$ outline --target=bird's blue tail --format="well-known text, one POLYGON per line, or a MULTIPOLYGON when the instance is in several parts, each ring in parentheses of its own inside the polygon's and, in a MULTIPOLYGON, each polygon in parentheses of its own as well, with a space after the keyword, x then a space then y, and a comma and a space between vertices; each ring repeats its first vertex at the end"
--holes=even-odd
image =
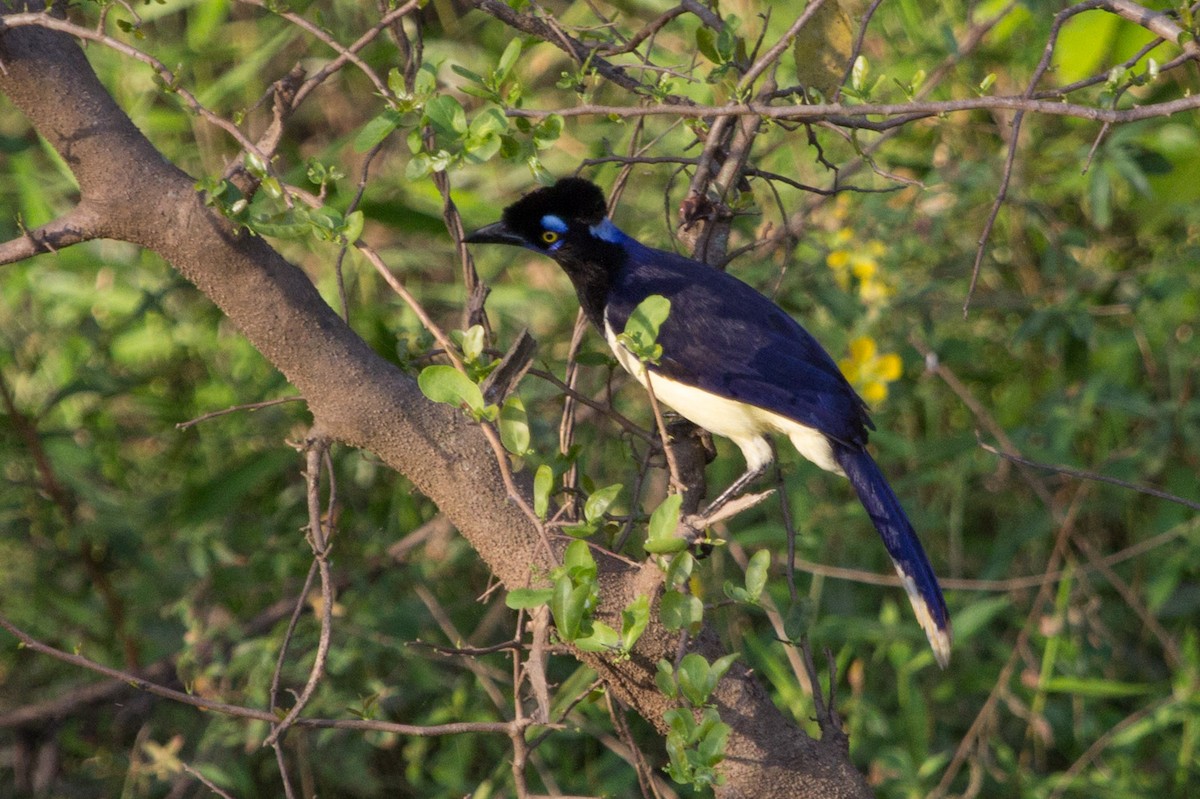
POLYGON ((952 638, 950 619, 937 579, 918 538, 900 503, 873 459, 867 451, 834 443, 834 457, 849 479, 883 541, 907 592, 917 618, 927 636, 937 661, 943 669, 948 665, 952 638))

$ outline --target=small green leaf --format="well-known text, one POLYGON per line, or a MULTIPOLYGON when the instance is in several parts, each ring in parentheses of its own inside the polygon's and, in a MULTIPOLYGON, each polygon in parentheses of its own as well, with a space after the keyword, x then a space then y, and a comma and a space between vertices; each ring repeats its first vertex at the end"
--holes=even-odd
POLYGON ((550 588, 544 589, 527 589, 518 589, 508 592, 505 599, 506 606, 514 610, 522 610, 535 608, 547 604, 550 600, 554 593, 554 589, 550 588))
POLYGON ((619 338, 623 344, 641 360, 656 362, 661 358, 662 350, 656 341, 662 324, 667 318, 670 310, 670 301, 661 295, 650 295, 641 302, 629 316, 623 332, 619 338))
POLYGON ((444 94, 431 98, 425 107, 425 114, 426 118, 437 134, 451 140, 456 140, 466 133, 468 129, 465 111, 459 101, 452 96, 444 94))
POLYGON ((512 39, 506 47, 500 58, 493 75, 494 80, 497 85, 505 80, 518 60, 522 50, 522 45, 520 37, 512 39))
POLYGON ((662 693, 669 698, 675 698, 678 693, 678 686, 676 681, 674 668, 670 661, 664 659, 660 659, 657 664, 655 680, 657 686, 662 693))
POLYGON ((345 216, 342 235, 347 243, 353 244, 359 240, 365 223, 364 213, 359 209, 345 216))
POLYGON ((451 70, 460 76, 465 78, 471 82, 483 86, 485 82, 482 76, 466 68, 456 64, 451 64, 451 70))
POLYGON ((649 539, 643 544, 643 548, 647 553, 655 555, 668 555, 682 552, 688 548, 689 544, 685 539, 677 537, 662 539, 649 539))
POLYGON ((684 552, 671 560, 666 573, 666 584, 671 587, 679 587, 685 585, 690 579, 696 561, 690 552, 684 552))
POLYGON ((676 675, 681 693, 692 707, 701 707, 706 703, 711 689, 711 672, 710 665, 704 657, 696 653, 688 653, 681 661, 676 675))
POLYGON ((741 586, 735 584, 729 580, 725 580, 722 585, 723 593, 730 599, 736 602, 743 603, 752 604, 755 600, 747 590, 741 586))
POLYGON ((580 626, 584 612, 584 604, 570 578, 566 575, 562 575, 556 580, 549 603, 551 611, 559 636, 566 641, 572 641, 579 636, 580 626))
POLYGON ((272 199, 279 200, 283 195, 283 189, 278 179, 272 176, 268 176, 263 178, 260 184, 263 191, 272 199))
POLYGON ((423 394, 432 401, 466 407, 477 413, 482 413, 484 409, 484 401, 479 387, 454 367, 447 365, 433 365, 423 369, 418 378, 418 385, 423 394))
POLYGON ((575 541, 568 545, 564 552, 563 559, 563 565, 568 571, 577 570, 577 573, 594 576, 597 570, 596 564, 588 544, 582 541, 575 541))
POLYGON ((477 361, 482 353, 485 342, 485 332, 483 326, 477 324, 462 332, 460 345, 464 360, 468 362, 473 362, 477 361))
POLYGON ((354 140, 354 149, 358 152, 366 152, 379 144, 400 126, 401 120, 401 114, 396 110, 388 109, 367 123, 359 132, 354 140))
POLYGON ((564 126, 564 120, 562 116, 557 114, 550 114, 533 129, 533 142, 535 147, 540 150, 549 148, 555 144, 561 136, 564 126))
POLYGON ((598 525, 593 523, 565 524, 561 529, 564 534, 576 538, 581 539, 586 538, 594 534, 598 529, 598 525))
POLYGON ((697 29, 695 37, 697 48, 702 55, 714 64, 721 64, 721 59, 717 50, 715 33, 709 28, 702 26, 697 29))
POLYGON ((727 672, 732 665, 740 656, 736 653, 731 653, 720 658, 712 664, 710 670, 711 682, 710 691, 715 688, 716 684, 727 672))
POLYGON ((594 492, 589 496, 584 508, 584 518, 590 522, 596 522, 601 520, 604 514, 616 499, 622 489, 622 484, 613 484, 594 492))
POLYGON ((388 71, 387 81, 388 89, 394 96, 404 96, 407 92, 407 88, 404 80, 404 76, 398 68, 394 67, 388 71))
POLYGON ((806 599, 802 599, 789 607, 784 619, 784 633, 790 641, 799 641, 806 634, 811 623, 811 617, 810 602, 806 599))
POLYGON ((767 584, 768 572, 771 561, 770 551, 764 549, 756 552, 749 561, 745 575, 745 589, 749 596, 751 601, 757 602, 767 584))
POLYGON ((660 618, 662 623, 668 630, 675 631, 687 628, 691 630, 701 623, 703 616, 703 604, 697 597, 677 591, 668 591, 663 594, 660 604, 660 618))
POLYGON ((550 465, 542 464, 536 470, 534 481, 534 511, 539 518, 545 519, 548 510, 549 498, 554 482, 554 475, 550 465))
POLYGON ((581 650, 591 652, 603 652, 616 650, 620 648, 621 640, 620 634, 611 627, 601 622, 595 622, 591 624, 592 629, 591 634, 586 637, 574 639, 574 644, 581 650))
POLYGON ((648 533, 650 540, 663 540, 676 537, 675 532, 679 524, 680 510, 683 498, 682 494, 673 494, 666 497, 652 513, 649 522, 648 533))
POLYGON ((649 622, 649 596, 641 595, 622 610, 622 618, 620 642, 622 651, 629 651, 644 632, 649 622))
POLYGON ((505 400, 500 410, 499 419, 499 427, 502 444, 508 451, 516 455, 524 455, 530 452, 530 433, 526 411, 523 405, 523 401, 517 395, 512 395, 505 400))

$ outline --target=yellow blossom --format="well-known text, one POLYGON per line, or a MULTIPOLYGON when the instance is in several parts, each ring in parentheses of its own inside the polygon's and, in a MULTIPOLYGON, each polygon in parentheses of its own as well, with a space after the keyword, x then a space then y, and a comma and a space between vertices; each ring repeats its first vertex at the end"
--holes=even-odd
POLYGON ((879 280, 871 279, 861 279, 859 287, 859 294, 864 303, 869 306, 881 304, 887 300, 894 292, 893 288, 879 280))
POLYGON ((878 270, 878 265, 874 258, 860 255, 857 255, 851 259, 851 268, 856 278, 862 281, 870 280, 874 277, 878 270))
POLYGON ((851 255, 849 251, 839 249, 831 251, 827 257, 827 264, 831 269, 838 270, 844 269, 850 263, 851 255))
POLYGON ((853 339, 849 345, 849 357, 838 362, 839 366, 846 377, 858 390, 868 403, 878 403, 886 399, 888 392, 888 384, 899 379, 902 373, 902 361, 896 353, 879 354, 876 342, 869 335, 853 339))
POLYGON ((853 245, 854 231, 848 227, 842 227, 833 234, 833 245, 825 260, 838 286, 849 292, 852 280, 857 283, 860 297, 869 306, 883 305, 894 291, 881 277, 879 260, 886 252, 886 246, 879 240, 871 240, 859 246, 853 245))

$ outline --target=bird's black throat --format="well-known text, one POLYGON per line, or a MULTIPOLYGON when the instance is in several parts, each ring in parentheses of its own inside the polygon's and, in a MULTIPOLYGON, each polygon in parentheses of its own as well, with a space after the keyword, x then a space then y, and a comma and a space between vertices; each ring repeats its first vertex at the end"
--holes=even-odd
POLYGON ((604 329, 604 308, 611 289, 625 264, 628 255, 619 245, 599 239, 589 234, 583 241, 568 239, 564 247, 552 255, 571 280, 582 309, 589 320, 603 333, 604 329))

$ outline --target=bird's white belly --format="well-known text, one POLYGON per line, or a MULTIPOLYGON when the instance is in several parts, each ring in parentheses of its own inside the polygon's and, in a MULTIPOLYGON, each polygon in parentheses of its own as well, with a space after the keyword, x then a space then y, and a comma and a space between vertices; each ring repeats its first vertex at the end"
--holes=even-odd
MULTIPOLYGON (((773 456, 767 436, 775 433, 786 435, 800 454, 823 469, 839 474, 845 474, 834 458, 829 440, 817 430, 771 411, 721 396, 665 377, 660 374, 649 373, 655 399, 699 426, 734 442, 742 452, 751 471, 770 462, 773 456)), ((643 365, 631 352, 618 342, 616 335, 605 319, 605 337, 620 364, 645 387, 648 373, 643 365)))

